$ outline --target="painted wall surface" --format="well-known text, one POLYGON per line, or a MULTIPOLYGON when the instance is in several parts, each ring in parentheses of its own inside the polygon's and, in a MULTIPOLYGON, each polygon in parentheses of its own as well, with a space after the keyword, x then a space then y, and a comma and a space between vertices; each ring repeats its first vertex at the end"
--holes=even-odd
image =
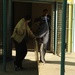
POLYGON ((72 45, 72 49, 74 53, 75 51, 75 0, 74 0, 73 11, 73 32, 72 33, 73 35, 72 38, 73 36, 72 43, 73 41, 72 45))
MULTIPOLYGON (((73 3, 73 0, 67 0, 67 3, 73 3)), ((65 0, 55 0, 58 2, 63 2, 65 0)))
POLYGON ((74 0, 67 0, 67 2, 72 4, 74 0))
POLYGON ((75 0, 74 0, 74 4, 75 4, 75 0))
POLYGON ((68 0, 68 2, 73 2, 73 0, 68 0))

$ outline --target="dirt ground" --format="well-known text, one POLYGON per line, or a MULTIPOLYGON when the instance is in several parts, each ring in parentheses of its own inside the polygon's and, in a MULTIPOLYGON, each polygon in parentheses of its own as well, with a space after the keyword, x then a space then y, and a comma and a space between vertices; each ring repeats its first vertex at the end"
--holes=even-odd
MULTIPOLYGON (((38 68, 37 70, 37 64, 35 54, 35 52, 33 52, 29 51, 24 61, 23 60, 23 65, 26 69, 23 71, 15 71, 14 69, 13 60, 8 62, 7 62, 6 66, 7 64, 6 68, 6 72, 3 71, 3 65, 4 64, 0 63, 0 75, 60 75, 61 63, 61 55, 60 57, 56 55, 54 55, 51 53, 46 53, 46 58, 45 56, 46 60, 46 63, 45 64, 41 63, 39 63, 38 68)), ((75 75, 75 53, 66 53, 65 56, 65 75, 75 75)), ((13 56, 15 56, 15 52, 13 50, 13 56)))
MULTIPOLYGON (((39 66, 39 75, 60 75, 61 63, 61 57, 59 57, 59 56, 48 53, 46 55, 46 63, 44 64, 40 63, 39 66)), ((74 72, 75 68, 75 54, 73 53, 69 54, 71 53, 66 53, 65 56, 65 71, 64 75, 74 75, 75 74, 75 70, 74 72)))

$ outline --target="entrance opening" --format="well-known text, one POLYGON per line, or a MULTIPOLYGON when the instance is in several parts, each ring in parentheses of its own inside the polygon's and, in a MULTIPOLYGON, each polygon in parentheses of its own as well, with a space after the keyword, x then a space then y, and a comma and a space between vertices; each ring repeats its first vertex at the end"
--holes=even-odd
MULTIPOLYGON (((37 18, 41 16, 42 16, 43 12, 44 9, 48 9, 48 12, 51 17, 52 8, 52 4, 44 3, 37 3, 23 2, 13 2, 13 9, 14 7, 13 12, 14 10, 13 14, 14 22, 13 20, 14 23, 12 28, 14 28, 14 27, 19 20, 23 17, 28 14, 31 15, 32 19, 30 27, 30 29, 33 25, 35 18, 37 18)), ((50 47, 51 43, 50 41, 51 39, 51 29, 50 32, 50 36, 49 37, 48 48, 46 49, 50 50, 50 49, 51 45, 50 47)), ((28 42, 30 43, 28 47, 29 49, 33 49, 33 45, 32 42, 28 42)), ((32 41, 32 40, 31 39, 31 41, 32 41)))

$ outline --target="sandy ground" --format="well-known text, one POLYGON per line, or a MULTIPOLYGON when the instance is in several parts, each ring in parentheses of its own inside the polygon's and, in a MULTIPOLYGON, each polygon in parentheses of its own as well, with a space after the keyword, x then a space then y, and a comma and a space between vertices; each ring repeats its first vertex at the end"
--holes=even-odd
MULTIPOLYGON (((39 66, 39 75, 61 75, 60 72, 61 74, 60 68, 61 70, 61 57, 59 57, 59 56, 48 53, 46 55, 46 63, 44 64, 40 63, 39 66)), ((75 54, 74 53, 68 54, 70 53, 66 53, 65 58, 65 71, 64 75, 75 75, 75 70, 74 72, 75 68, 75 54)))
MULTIPOLYGON (((13 60, 8 62, 7 61, 6 68, 6 72, 3 71, 3 65, 4 64, 0 63, 0 75, 60 75, 61 63, 61 55, 60 57, 56 55, 54 55, 51 53, 46 53, 46 63, 45 64, 41 63, 39 63, 38 68, 37 70, 37 64, 35 54, 35 52, 33 52, 29 51, 24 61, 23 60, 23 65, 26 69, 23 71, 15 71, 14 69, 13 60)), ((75 53, 71 53, 70 55, 70 53, 66 53, 65 58, 65 75, 75 75, 75 53)), ((13 50, 13 56, 15 56, 15 52, 13 50)))

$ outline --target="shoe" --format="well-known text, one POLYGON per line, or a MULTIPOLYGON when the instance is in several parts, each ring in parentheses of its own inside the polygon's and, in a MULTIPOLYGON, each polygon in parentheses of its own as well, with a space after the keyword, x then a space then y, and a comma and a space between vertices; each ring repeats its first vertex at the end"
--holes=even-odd
POLYGON ((20 69, 20 67, 19 67, 15 65, 14 64, 15 70, 15 71, 19 71, 20 69))
POLYGON ((46 63, 45 60, 40 60, 40 62, 45 63, 46 63))
POLYGON ((15 66, 15 71, 21 71, 26 69, 22 67, 20 67, 15 65, 14 68, 15 66))

